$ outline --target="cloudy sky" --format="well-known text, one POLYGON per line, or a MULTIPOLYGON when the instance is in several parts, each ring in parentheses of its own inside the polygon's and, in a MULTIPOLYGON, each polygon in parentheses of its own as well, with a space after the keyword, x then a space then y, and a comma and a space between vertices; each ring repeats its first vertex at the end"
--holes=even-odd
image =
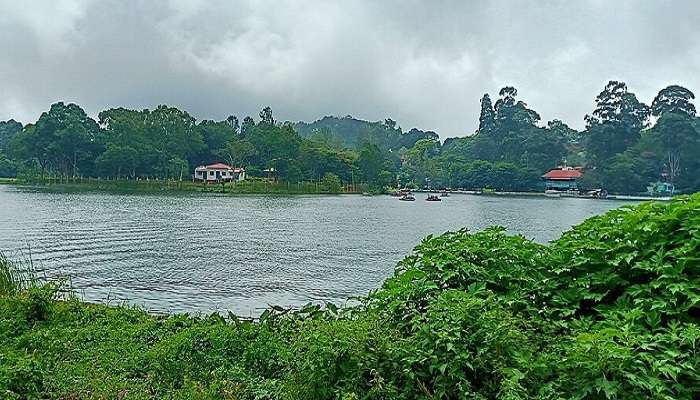
POLYGON ((391 117, 404 127, 437 130, 443 137, 467 135, 476 128, 481 94, 488 92, 495 98, 500 87, 513 84, 521 97, 546 120, 559 118, 580 129, 584 114, 592 111, 594 98, 609 79, 623 80, 644 102, 650 102, 658 90, 674 82, 700 93, 700 1, 605 1, 443 1, 383 0, 294 1, 102 0, 0 0, 0 120, 12 118, 31 123, 54 101, 78 102, 91 116, 109 107, 150 108, 163 103, 186 109, 199 119, 222 119, 229 115, 255 115, 264 106, 270 104, 279 120, 314 120, 324 115, 348 115, 373 121, 391 117))

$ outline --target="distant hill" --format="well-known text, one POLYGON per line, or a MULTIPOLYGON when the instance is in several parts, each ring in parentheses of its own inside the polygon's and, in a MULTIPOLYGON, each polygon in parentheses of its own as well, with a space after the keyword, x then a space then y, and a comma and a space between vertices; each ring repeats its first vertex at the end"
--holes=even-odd
POLYGON ((357 149, 366 143, 373 143, 381 148, 397 150, 402 147, 411 148, 416 141, 427 138, 438 139, 438 134, 432 131, 424 131, 414 128, 404 133, 396 124, 396 122, 390 119, 373 122, 354 118, 348 115, 344 117, 326 116, 321 119, 310 123, 304 122, 298 122, 294 127, 301 136, 309 138, 316 137, 327 142, 334 142, 343 147, 357 149))

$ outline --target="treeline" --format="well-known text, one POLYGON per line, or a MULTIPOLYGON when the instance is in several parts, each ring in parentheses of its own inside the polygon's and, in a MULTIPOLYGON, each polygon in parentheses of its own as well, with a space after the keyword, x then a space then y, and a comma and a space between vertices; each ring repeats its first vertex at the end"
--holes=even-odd
POLYGON ((604 188, 613 192, 635 193, 645 191, 649 183, 666 182, 675 186, 678 191, 693 192, 700 189, 700 128, 691 90, 675 85, 662 89, 649 106, 638 100, 623 82, 610 81, 596 98, 594 111, 585 117, 585 130, 577 131, 558 119, 542 123, 540 115, 519 98, 515 87, 503 87, 494 103, 488 94, 482 96, 478 130, 472 135, 440 141, 436 132, 413 129, 404 132, 391 118, 381 122, 362 121, 351 117, 327 117, 311 123, 279 123, 268 106, 260 112, 259 119, 230 117, 223 121, 197 121, 185 111, 166 106, 140 111, 117 108, 101 112, 97 121, 93 120, 76 104, 56 103, 34 123, 25 126, 12 120, 0 123, 0 176, 12 176, 17 174, 130 178, 151 177, 188 180, 194 166, 221 160, 235 166, 245 166, 249 176, 270 176, 288 182, 321 181, 324 177, 344 183, 366 183, 377 189, 396 186, 511 190, 516 191, 542 190, 541 174, 563 164, 584 167, 583 189, 604 188))
POLYGON ((234 166, 245 166, 249 176, 265 176, 289 182, 338 180, 345 183, 373 182, 379 186, 392 183, 395 173, 401 165, 398 152, 391 156, 397 145, 387 145, 386 137, 396 137, 399 145, 412 147, 418 139, 437 136, 404 133, 392 123, 377 123, 359 148, 355 149, 335 143, 321 134, 305 138, 300 136, 290 123, 276 122, 269 106, 260 111, 259 122, 248 116, 241 121, 233 115, 222 121, 204 120, 200 122, 186 112, 172 107, 160 106, 153 110, 133 110, 118 108, 101 111, 97 121, 92 120, 79 105, 59 102, 51 106, 50 110, 42 114, 36 123, 24 126, 12 120, 0 123, 0 175, 7 176, 19 175, 77 177, 87 176, 91 177, 189 179, 194 166, 222 161, 234 166))
POLYGON ((545 127, 540 124, 540 115, 517 97, 517 90, 510 86, 500 90, 498 99, 494 104, 487 93, 482 97, 478 131, 474 135, 446 140, 442 145, 433 140, 421 140, 405 153, 405 162, 402 169, 402 178, 419 184, 439 187, 492 188, 502 190, 530 190, 542 187, 540 176, 549 169, 565 164, 585 167, 584 178, 581 183, 582 189, 603 188, 614 192, 633 193, 645 191, 648 184, 655 182, 669 182, 679 191, 694 192, 700 190, 700 126, 693 103, 694 95, 689 89, 674 85, 661 90, 649 106, 639 101, 623 82, 611 81, 595 99, 596 106, 591 115, 585 116, 586 128, 582 131, 576 131, 559 120, 548 121, 545 127))

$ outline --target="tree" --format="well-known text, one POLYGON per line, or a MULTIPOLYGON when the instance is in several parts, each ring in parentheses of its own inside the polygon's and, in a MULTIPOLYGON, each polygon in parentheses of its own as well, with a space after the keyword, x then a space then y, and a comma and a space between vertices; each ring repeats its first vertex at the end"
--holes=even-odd
POLYGON ((217 154, 226 159, 231 166, 246 166, 257 153, 255 146, 246 139, 235 138, 227 142, 224 148, 217 154))
POLYGON ((327 127, 324 127, 313 132, 308 138, 311 141, 321 144, 330 148, 337 149, 342 149, 344 146, 342 137, 327 127))
POLYGON ((509 131, 531 127, 536 125, 540 118, 538 113, 528 108, 526 103, 522 101, 516 101, 517 89, 509 86, 502 88, 499 92, 500 98, 496 103, 494 107, 497 129, 501 137, 509 131))
POLYGON ((646 127, 650 112, 649 107, 637 100, 636 96, 628 91, 625 83, 616 81, 610 81, 596 98, 596 107, 592 114, 584 116, 587 125, 586 138, 586 147, 590 156, 596 165, 603 165, 614 156, 623 152, 639 140, 641 129, 646 127))
POLYGON ((486 92, 483 96, 480 102, 481 108, 479 119, 479 126, 478 131, 483 133, 491 131, 495 128, 495 118, 496 118, 494 109, 489 95, 486 92))
POLYGON ((166 166, 165 177, 182 181, 184 176, 188 173, 189 167, 187 161, 183 159, 177 157, 173 157, 168 160, 166 166))
POLYGON ((121 178, 124 171, 127 171, 130 176, 134 178, 135 174, 136 165, 138 158, 138 152, 133 148, 126 146, 120 146, 111 144, 107 146, 107 148, 96 160, 96 164, 101 171, 107 175, 116 177, 117 179, 121 178))
POLYGON ((566 123, 558 119, 554 119, 547 123, 547 128, 555 135, 564 139, 571 144, 577 144, 581 137, 581 133, 578 131, 569 127, 566 123))
POLYGON ((200 130, 196 129, 196 120, 186 112, 173 107, 162 105, 146 115, 146 131, 152 144, 155 149, 155 153, 162 153, 158 160, 161 173, 168 170, 167 165, 171 159, 180 159, 195 164, 199 161, 197 155, 201 153, 205 146, 200 130))
POLYGON ((694 120, 685 112, 667 111, 661 115, 657 123, 651 131, 650 134, 657 139, 658 147, 651 149, 663 163, 664 169, 662 173, 669 183, 677 184, 679 177, 682 181, 682 185, 692 186, 689 177, 696 174, 700 166, 700 134, 694 120))
POLYGON ((12 119, 6 121, 0 121, 0 151, 5 152, 6 154, 10 151, 10 146, 15 137, 21 132, 23 128, 22 124, 12 119))
POLYGON ((668 113, 683 114, 691 118, 695 116, 696 109, 692 101, 695 97, 691 91, 681 86, 675 85, 671 85, 661 90, 654 99, 652 103, 651 110, 652 115, 659 117, 668 113))
POLYGON ((205 145, 204 150, 199 157, 197 164, 214 162, 218 160, 221 153, 225 151, 225 147, 229 141, 233 140, 236 135, 234 130, 228 122, 216 122, 207 120, 203 120, 198 126, 205 145))
POLYGON ((238 133, 239 131, 239 121, 237 117, 232 115, 231 114, 228 118, 227 116, 226 122, 229 126, 234 132, 234 133, 238 133))
POLYGON ((323 177, 321 184, 323 191, 331 193, 339 193, 342 189, 342 183, 339 177, 332 173, 326 173, 323 177))
POLYGON ((271 107, 267 106, 263 108, 259 114, 261 120, 260 123, 266 125, 273 126, 275 122, 272 111, 271 107))
POLYGON ((246 116, 242 122, 240 131, 243 136, 248 136, 253 133, 252 132, 255 126, 255 121, 250 116, 246 116))
POLYGON ((397 125, 396 121, 390 118, 386 118, 388 119, 385 119, 384 124, 389 130, 395 130, 397 125))
POLYGON ((36 124, 29 126, 20 133, 15 143, 17 145, 16 150, 27 159, 36 160, 43 171, 49 169, 64 176, 75 176, 79 173, 91 174, 94 170, 94 163, 96 156, 101 150, 101 145, 98 139, 100 129, 96 122, 87 115, 82 108, 75 104, 66 104, 60 102, 51 105, 50 110, 42 114, 36 124))
POLYGON ((645 127, 650 113, 649 107, 638 101, 636 97, 633 93, 629 92, 625 83, 617 81, 609 81, 602 91, 595 99, 596 107, 591 115, 586 115, 584 119, 589 127, 596 124, 615 123, 621 124, 624 129, 631 131, 638 131, 645 127))
POLYGON ((146 123, 150 114, 149 110, 138 111, 121 108, 114 108, 99 112, 99 123, 103 128, 103 139, 106 150, 112 148, 112 153, 101 160, 98 166, 101 172, 108 176, 120 175, 124 171, 115 168, 115 165, 125 166, 129 162, 129 176, 134 177, 141 175, 150 175, 154 174, 152 162, 149 161, 155 151, 155 145, 151 137, 147 136, 146 123), (123 156, 118 154, 128 148, 133 149, 134 153, 123 156))
POLYGON ((0 177, 15 177, 17 174, 17 169, 15 164, 12 160, 8 159, 0 148, 0 177))
POLYGON ((349 180, 351 173, 351 167, 348 162, 348 160, 341 157, 342 153, 321 144, 309 140, 303 142, 300 147, 298 160, 301 168, 306 174, 307 178, 314 180, 320 180, 323 175, 327 172, 331 172, 341 177, 341 179, 349 180))
POLYGON ((363 146, 359 154, 358 164, 362 179, 369 184, 377 184, 379 180, 379 175, 382 170, 384 158, 381 151, 377 145, 368 143, 363 146))

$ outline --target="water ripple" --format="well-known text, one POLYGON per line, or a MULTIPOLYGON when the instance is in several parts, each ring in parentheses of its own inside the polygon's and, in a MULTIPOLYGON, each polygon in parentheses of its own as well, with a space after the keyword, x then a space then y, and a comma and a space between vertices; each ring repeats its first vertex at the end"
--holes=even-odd
POLYGON ((455 195, 438 204, 421 201, 408 204, 389 197, 318 196, 279 197, 257 196, 226 197, 220 196, 115 195, 90 193, 51 193, 0 186, 0 248, 11 254, 30 252, 36 268, 47 277, 70 276, 75 291, 90 301, 139 304, 155 312, 178 312, 205 313, 228 310, 247 316, 259 314, 269 304, 298 306, 310 301, 343 303, 350 297, 367 294, 393 273, 395 263, 408 253, 424 236, 465 227, 476 230, 495 224, 506 226, 512 232, 543 242, 553 239, 564 230, 590 216, 601 213, 622 203, 571 199, 515 199, 455 195))

